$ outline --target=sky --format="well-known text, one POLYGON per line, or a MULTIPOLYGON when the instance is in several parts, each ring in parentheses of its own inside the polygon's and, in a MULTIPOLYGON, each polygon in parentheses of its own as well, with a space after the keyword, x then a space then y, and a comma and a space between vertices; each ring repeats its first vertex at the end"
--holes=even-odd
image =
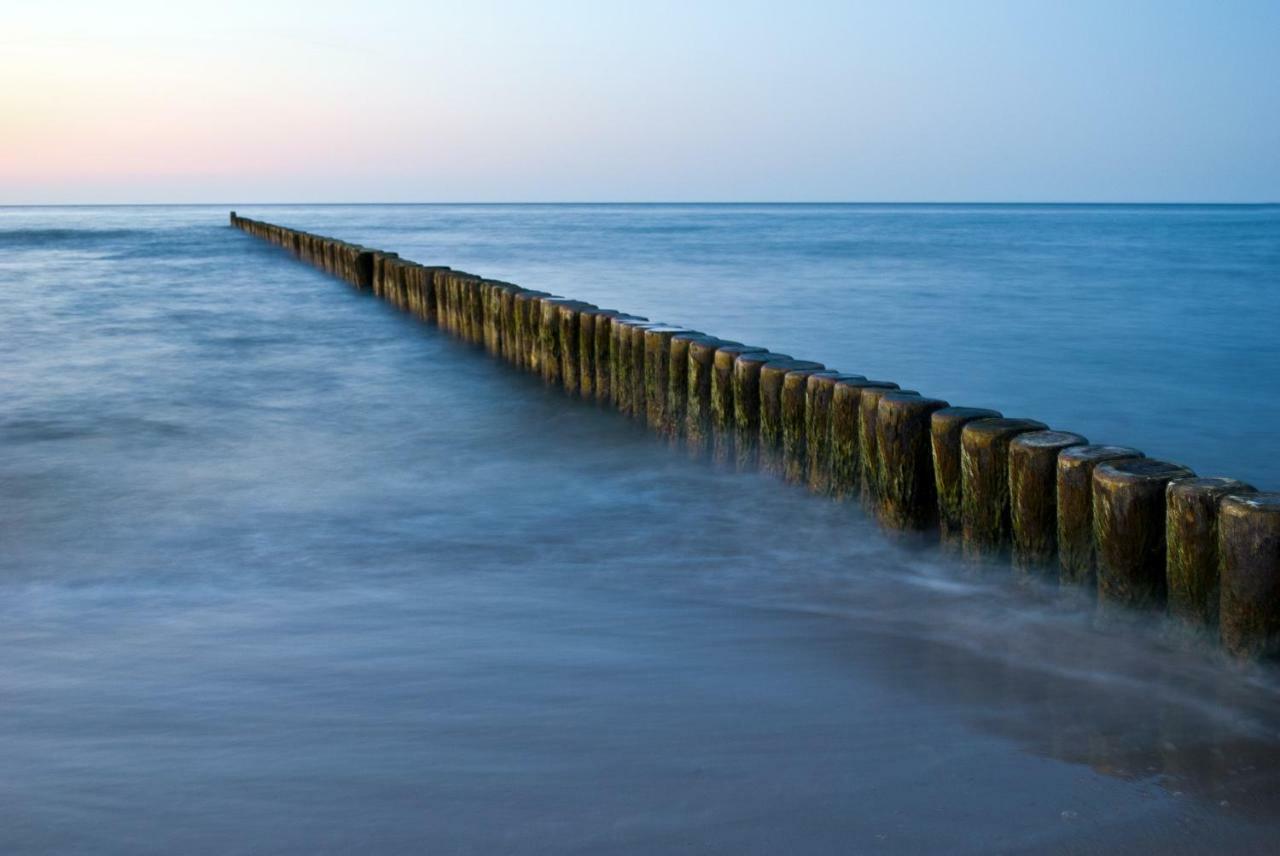
POLYGON ((622 2, 429 2, 240 2, 0 0, 0 204, 134 202, 762 201, 1009 201, 1280 202, 1280 0, 857 2, 706 0, 622 2))

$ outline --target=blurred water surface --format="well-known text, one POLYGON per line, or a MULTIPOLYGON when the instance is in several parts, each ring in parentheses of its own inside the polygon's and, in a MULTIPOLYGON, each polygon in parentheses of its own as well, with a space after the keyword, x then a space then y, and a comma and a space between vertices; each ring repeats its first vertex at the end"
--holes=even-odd
MULTIPOLYGON (((1268 671, 1237 670, 1155 621, 1107 628, 1053 591, 1017 589, 999 569, 975 572, 931 551, 892 545, 857 512, 758 477, 695 464, 616 415, 576 403, 231 229, 222 207, 0 208, 0 764, 0 850, 7 852, 809 852, 1267 852, 1280 828, 1280 686, 1268 671)), ((256 206, 238 212, 698 328, 892 380, 959 404, 990 407, 1280 489, 1273 434, 1280 421, 1280 208, 1175 206, 256 206)))

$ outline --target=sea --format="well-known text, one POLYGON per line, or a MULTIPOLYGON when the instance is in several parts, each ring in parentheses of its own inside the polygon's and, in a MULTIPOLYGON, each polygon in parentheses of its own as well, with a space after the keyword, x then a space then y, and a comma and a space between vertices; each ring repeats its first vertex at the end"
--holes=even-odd
POLYGON ((1273 666, 1239 666, 1154 614, 1101 622, 1085 597, 886 536, 854 503, 834 503, 768 477, 695 460, 620 415, 563 393, 228 226, 230 211, 686 326, 898 384, 957 405, 985 407, 1280 491, 1280 206, 978 205, 231 205, 0 208, 0 769, 0 853, 867 854, 1274 853, 1280 830, 1280 675, 1273 666))

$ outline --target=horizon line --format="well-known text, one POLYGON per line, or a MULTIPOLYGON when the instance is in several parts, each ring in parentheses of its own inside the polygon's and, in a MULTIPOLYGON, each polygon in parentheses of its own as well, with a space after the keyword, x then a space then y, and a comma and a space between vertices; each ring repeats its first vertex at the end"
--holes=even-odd
POLYGON ((193 202, 0 202, 0 208, 78 208, 101 207, 226 207, 238 205, 250 207, 310 206, 314 207, 365 206, 664 206, 775 206, 795 205, 816 206, 848 206, 855 205, 878 206, 1067 206, 1088 207, 1117 206, 1176 207, 1184 206, 1265 207, 1280 205, 1280 201, 1227 202, 1223 201, 1010 201, 913 200, 903 201, 846 200, 842 201, 794 200, 752 200, 748 201, 684 200, 633 201, 623 200, 595 201, 560 200, 528 201, 456 201, 344 201, 322 202, 309 201, 233 202, 221 201, 193 202))

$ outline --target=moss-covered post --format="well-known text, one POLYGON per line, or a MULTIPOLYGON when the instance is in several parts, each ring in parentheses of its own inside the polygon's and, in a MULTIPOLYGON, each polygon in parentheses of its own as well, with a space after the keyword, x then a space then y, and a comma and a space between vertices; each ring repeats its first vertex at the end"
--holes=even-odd
POLYGON ((988 418, 968 422, 961 431, 962 535, 965 556, 975 559, 1002 551, 1009 542, 1011 525, 1008 474, 1008 448, 1012 440, 1020 434, 1047 429, 1045 424, 1033 420, 1004 418, 988 418))
POLYGON ((880 395, 875 423, 878 464, 876 469, 880 483, 878 515, 883 524, 893 530, 908 531, 921 531, 933 528, 937 522, 937 498, 931 451, 931 414, 949 406, 948 402, 911 393, 890 391, 880 395))
POLYGON ((1088 444, 1087 439, 1079 434, 1060 431, 1033 431, 1016 436, 1009 445, 1009 480, 1011 520, 1012 558, 1015 569, 1025 573, 1053 570, 1053 578, 1056 582, 1057 534, 1057 484, 1058 454, 1065 449, 1088 444))
POLYGON ((561 304, 566 301, 562 298, 544 298, 540 301, 541 317, 539 325, 540 347, 539 361, 543 380, 550 385, 558 386, 562 384, 562 368, 560 310, 561 304))
POLYGON ((849 378, 837 380, 832 391, 830 425, 831 461, 830 492, 833 497, 842 500, 859 495, 861 482, 861 447, 859 435, 859 427, 861 412, 861 394, 864 389, 897 390, 899 385, 892 382, 849 378))
POLYGON ((962 494, 961 437, 964 426, 979 419, 999 418, 1003 415, 995 410, 967 407, 947 407, 931 413, 931 448, 938 505, 940 537, 944 547, 954 547, 960 544, 963 530, 962 513, 962 494))
POLYGON ((782 465, 784 479, 793 484, 808 484, 808 382, 816 372, 834 379, 840 373, 830 370, 801 369, 788 372, 784 377, 781 393, 782 435, 782 465))
POLYGON ((643 331, 644 341, 643 369, 644 379, 645 416, 649 428, 657 432, 665 433, 669 423, 668 404, 668 391, 670 383, 671 357, 671 341, 676 334, 690 332, 676 326, 658 324, 648 327, 643 331))
POLYGON ((1059 453, 1057 465, 1057 542, 1060 584, 1090 588, 1096 585, 1096 552, 1093 530, 1093 471, 1099 464, 1143 458, 1143 453, 1136 449, 1120 446, 1091 444, 1067 448, 1059 453))
POLYGON ((709 452, 712 433, 712 401, 711 390, 715 354, 720 347, 731 344, 713 336, 702 336, 690 340, 688 348, 685 435, 689 450, 694 456, 701 456, 709 452))
POLYGON ((1099 604, 1104 607, 1118 606, 1144 608, 1163 607, 1166 593, 1166 489, 1171 480, 1195 476, 1187 467, 1156 460, 1144 458, 1100 464, 1093 471, 1093 504, 1094 538, 1097 551, 1097 576, 1099 604))
POLYGON ((566 392, 575 397, 581 395, 580 385, 582 374, 581 363, 580 320, 583 313, 597 308, 591 304, 580 301, 563 301, 559 307, 561 371, 561 383, 566 392))
POLYGON ((879 461, 876 426, 880 399, 889 392, 918 395, 915 390, 892 390, 881 387, 862 387, 859 397, 858 432, 859 454, 859 483, 861 500, 866 508, 873 510, 878 506, 880 494, 879 461))
POLYGON ((1221 590, 1220 613, 1221 641, 1227 651, 1238 657, 1249 659, 1271 659, 1280 655, 1280 493, 1261 492, 1250 495, 1235 495, 1224 498, 1220 504, 1218 524, 1221 590))
POLYGON ((832 445, 833 417, 832 404, 837 383, 866 381, 865 376, 832 372, 815 372, 807 378, 805 393, 805 444, 807 459, 806 465, 809 489, 820 495, 830 495, 832 491, 832 445))
POLYGON ((739 355, 747 353, 766 353, 768 349, 737 343, 724 343, 717 347, 712 360, 712 370, 710 387, 712 451, 714 461, 727 464, 733 460, 734 439, 736 428, 734 408, 733 385, 734 363, 739 355))
POLYGON ((777 361, 791 361, 791 357, 784 354, 761 352, 749 352, 738 355, 735 359, 732 383, 734 402, 735 432, 735 449, 738 467, 744 469, 755 467, 758 461, 760 426, 760 391, 759 387, 761 368, 767 363, 777 361))
POLYGON ((647 412, 645 378, 645 331, 651 327, 667 326, 657 322, 640 325, 634 325, 629 329, 630 346, 629 375, 631 382, 630 400, 631 404, 630 415, 640 421, 647 421, 647 412))
MULTIPOLYGON (((816 362, 799 360, 765 362, 760 368, 758 386, 758 392, 760 404, 758 462, 763 471, 781 475, 784 471, 784 398, 783 393, 787 374, 791 372, 809 372, 823 370, 825 366, 816 362)), ((743 359, 750 355, 743 355, 743 359)))
POLYGON ((520 366, 520 355, 517 339, 517 325, 515 307, 515 297, 524 290, 517 286, 509 284, 503 284, 500 293, 501 349, 503 358, 513 366, 520 366))
POLYGON ((706 335, 697 331, 686 331, 675 334, 669 342, 668 365, 668 381, 665 414, 665 423, 662 428, 663 434, 670 439, 677 439, 683 436, 686 430, 687 406, 689 391, 688 377, 689 363, 689 349, 692 342, 706 335))
MULTIPOLYGON (((634 330, 650 323, 637 318, 629 317, 613 318, 611 326, 611 388, 614 404, 619 411, 625 414, 632 414, 634 405, 634 392, 636 385, 633 372, 634 352, 631 344, 634 330)), ((634 368, 638 372, 642 367, 642 363, 634 368)))
POLYGON ((1186 478, 1170 482, 1166 490, 1166 567, 1168 610, 1171 616, 1189 628, 1203 633, 1216 628, 1219 611, 1219 589, 1218 516, 1220 503, 1225 496, 1254 493, 1256 489, 1244 483, 1230 478, 1186 478))
POLYGON ((597 402, 618 406, 615 387, 613 380, 618 370, 618 358, 617 349, 618 329, 614 324, 629 320, 643 321, 647 319, 624 313, 610 311, 597 316, 596 326, 595 357, 596 374, 595 383, 597 402))

